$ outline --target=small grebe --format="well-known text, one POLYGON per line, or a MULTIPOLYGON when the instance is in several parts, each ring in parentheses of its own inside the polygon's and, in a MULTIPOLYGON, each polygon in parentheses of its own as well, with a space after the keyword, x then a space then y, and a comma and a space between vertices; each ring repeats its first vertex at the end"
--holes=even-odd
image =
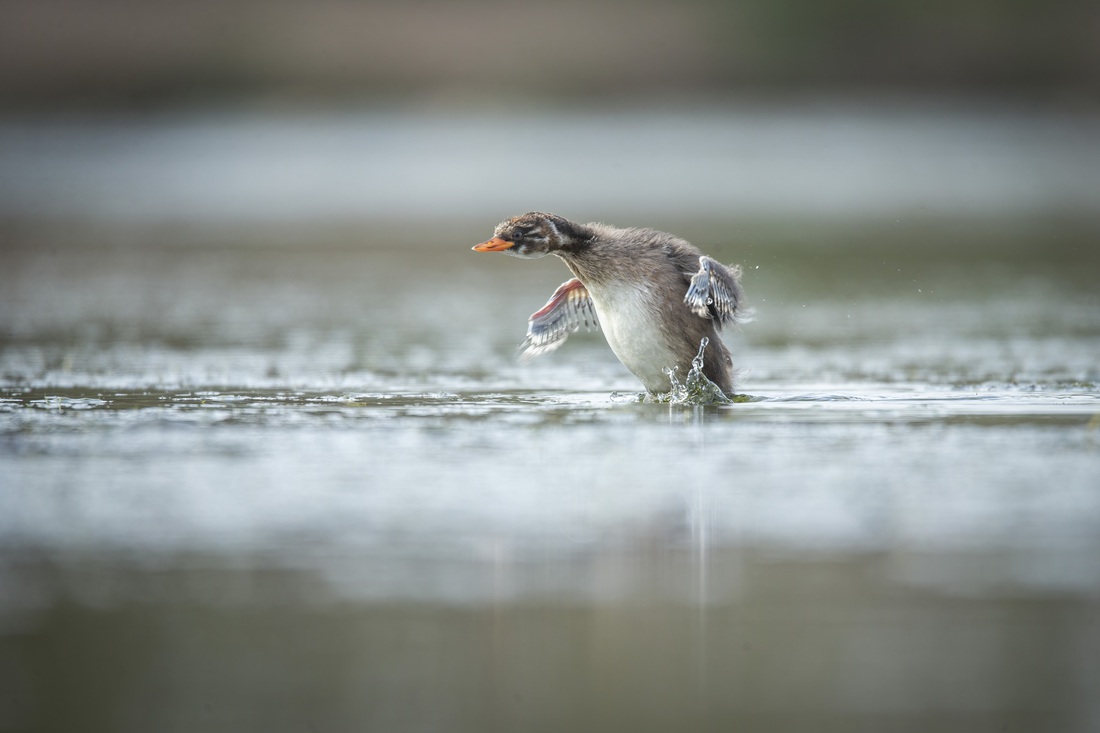
POLYGON ((472 248, 480 252, 501 252, 523 258, 538 258, 552 253, 562 259, 575 277, 556 290, 547 303, 529 318, 527 336, 521 347, 524 358, 551 352, 561 345, 570 333, 598 318, 612 351, 651 393, 667 392, 671 386, 666 370, 672 369, 680 379, 686 375, 704 337, 710 340, 704 352, 704 375, 729 395, 733 390, 732 358, 718 336, 723 324, 745 321, 739 267, 720 264, 680 237, 650 229, 613 227, 599 223, 578 224, 552 214, 532 212, 501 222, 490 239, 472 248))

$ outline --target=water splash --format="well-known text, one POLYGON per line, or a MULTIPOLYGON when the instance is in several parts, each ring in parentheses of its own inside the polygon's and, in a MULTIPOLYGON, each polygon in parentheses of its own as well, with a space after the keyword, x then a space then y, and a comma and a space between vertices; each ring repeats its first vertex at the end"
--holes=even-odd
POLYGON ((675 369, 666 369, 665 373, 669 376, 671 387, 670 392, 652 396, 654 401, 673 405, 696 406, 718 404, 727 404, 736 401, 725 394, 719 386, 707 378, 703 372, 704 366, 704 352, 709 342, 708 337, 702 337, 697 355, 692 360, 692 366, 682 383, 678 380, 675 369))

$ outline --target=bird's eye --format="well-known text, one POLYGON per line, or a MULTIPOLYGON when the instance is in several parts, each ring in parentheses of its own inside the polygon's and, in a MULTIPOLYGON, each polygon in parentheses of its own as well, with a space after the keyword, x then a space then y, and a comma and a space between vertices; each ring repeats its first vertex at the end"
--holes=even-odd
POLYGON ((512 241, 519 241, 523 239, 526 235, 526 233, 522 231, 515 231, 512 235, 512 241))

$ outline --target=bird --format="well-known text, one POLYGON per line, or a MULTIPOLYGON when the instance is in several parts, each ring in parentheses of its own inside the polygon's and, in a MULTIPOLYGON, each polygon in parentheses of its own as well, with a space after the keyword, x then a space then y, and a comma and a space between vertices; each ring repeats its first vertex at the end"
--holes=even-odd
POLYGON ((734 392, 732 356, 719 337, 722 326, 748 321, 739 265, 725 266, 679 236, 649 228, 620 228, 601 223, 577 223, 551 213, 530 212, 501 221, 490 239, 473 246, 474 251, 533 259, 552 254, 560 258, 574 276, 558 287, 544 306, 530 316, 526 336, 519 348, 523 361, 558 349, 580 326, 600 326, 612 351, 624 366, 639 379, 646 391, 656 395, 671 391, 670 375, 688 375, 694 357, 703 356, 703 374, 729 396, 734 392))

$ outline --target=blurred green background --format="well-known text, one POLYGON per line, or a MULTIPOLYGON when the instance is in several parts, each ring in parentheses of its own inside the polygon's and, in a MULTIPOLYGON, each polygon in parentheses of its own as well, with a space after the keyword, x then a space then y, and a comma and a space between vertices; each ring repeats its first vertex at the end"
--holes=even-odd
POLYGON ((964 2, 891 3, 874 0, 744 0, 740 2, 583 0, 550 3, 515 0, 418 0, 410 2, 199 0, 184 2, 121 0, 8 0, 0 30, 0 103, 4 108, 143 107, 246 100, 325 104, 377 98, 441 101, 462 105, 513 103, 533 105, 651 95, 866 91, 897 92, 988 92, 1094 104, 1100 78, 1100 5, 1082 0, 971 0, 964 2))
POLYGON ((942 219, 956 217, 982 222, 1037 217, 1078 229, 1100 206, 1100 10, 1094 2, 879 3, 871 0, 747 2, 385 2, 155 2, 6 2, 0 33, 0 214, 9 244, 27 239, 17 226, 52 220, 129 228, 138 222, 212 229, 233 221, 255 227, 305 222, 309 238, 324 230, 364 240, 362 227, 397 222, 372 238, 390 238, 409 216, 432 218, 462 242, 508 215, 539 208, 577 219, 673 228, 704 222, 711 231, 729 230, 731 221, 942 219))

